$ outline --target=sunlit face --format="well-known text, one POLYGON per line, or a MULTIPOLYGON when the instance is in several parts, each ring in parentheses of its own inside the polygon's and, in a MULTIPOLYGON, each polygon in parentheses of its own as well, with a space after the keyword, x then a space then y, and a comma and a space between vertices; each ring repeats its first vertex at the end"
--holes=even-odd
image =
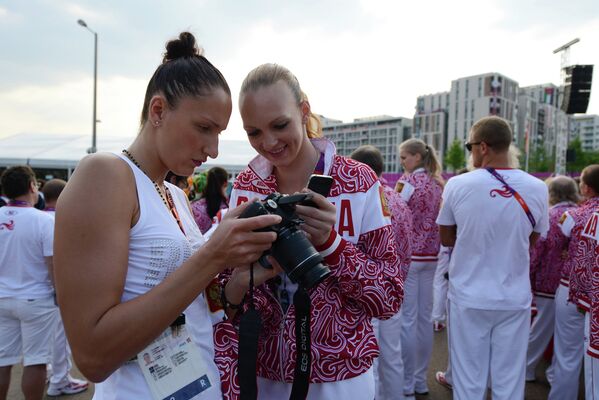
POLYGON ((219 88, 207 95, 194 97, 188 96, 181 99, 173 109, 167 108, 164 112, 157 140, 161 159, 168 169, 177 175, 186 176, 191 175, 196 168, 206 161, 208 157, 216 158, 218 154, 218 148, 219 134, 227 127, 232 110, 231 97, 223 90, 219 88))
POLYGON ((254 91, 243 94, 240 98, 240 111, 244 128, 247 133, 249 141, 252 147, 276 167, 288 167, 296 161, 302 147, 309 143, 303 121, 305 117, 306 110, 302 111, 288 85, 283 81, 279 81, 271 85, 259 88, 254 91))
POLYGON ((419 167, 422 163, 422 159, 421 155, 417 153, 413 154, 409 152, 404 149, 400 150, 400 162, 402 166, 407 173, 411 173, 419 167))

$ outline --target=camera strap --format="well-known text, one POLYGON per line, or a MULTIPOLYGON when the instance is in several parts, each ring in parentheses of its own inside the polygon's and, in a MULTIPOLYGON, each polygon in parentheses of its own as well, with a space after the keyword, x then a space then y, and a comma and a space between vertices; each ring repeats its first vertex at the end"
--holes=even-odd
POLYGON ((254 296, 253 263, 250 267, 249 308, 240 316, 239 331, 238 364, 238 373, 240 389, 240 400, 255 400, 257 397, 257 379, 256 381, 258 345, 259 336, 262 326, 261 314, 255 309, 254 296))
POLYGON ((305 288, 300 285, 294 295, 293 303, 295 308, 295 325, 296 347, 296 362, 294 374, 294 378, 290 400, 302 400, 306 399, 308 393, 311 370, 311 345, 310 316, 311 300, 305 288))

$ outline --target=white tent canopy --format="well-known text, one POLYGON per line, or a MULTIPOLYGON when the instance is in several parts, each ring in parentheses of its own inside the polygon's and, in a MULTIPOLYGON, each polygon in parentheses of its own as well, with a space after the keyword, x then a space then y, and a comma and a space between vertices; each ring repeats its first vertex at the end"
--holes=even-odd
MULTIPOLYGON (((90 135, 71 135, 28 133, 22 133, 0 139, 0 167, 25 164, 35 168, 64 169, 69 171, 69 176, 80 160, 86 155, 91 143, 90 135)), ((207 169, 213 166, 221 166, 234 176, 246 167, 249 162, 256 154, 246 140, 221 140, 219 144, 219 156, 215 159, 209 159, 200 169, 207 169)), ((133 142, 134 137, 103 137, 98 137, 97 151, 119 153, 133 142)))

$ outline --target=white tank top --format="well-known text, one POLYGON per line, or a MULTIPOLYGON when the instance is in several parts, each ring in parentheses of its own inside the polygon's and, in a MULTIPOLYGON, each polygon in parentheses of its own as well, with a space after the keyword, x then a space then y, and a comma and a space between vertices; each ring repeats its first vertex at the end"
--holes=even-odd
MULTIPOLYGON (((122 299, 125 302, 145 293, 161 282, 205 243, 204 239, 194 220, 188 205, 185 193, 177 187, 166 182, 185 231, 185 235, 157 192, 152 181, 124 155, 118 154, 120 158, 127 162, 134 174, 139 205, 139 220, 130 231, 128 267, 122 299)), ((211 400, 222 400, 219 373, 214 361, 214 352, 212 324, 209 310, 203 294, 200 294, 185 311, 187 328, 199 350, 204 365, 208 367, 207 375, 212 386, 192 399, 211 400)), ((136 362, 129 362, 122 366, 103 382, 96 385, 93 400, 144 400, 153 398, 136 362)))

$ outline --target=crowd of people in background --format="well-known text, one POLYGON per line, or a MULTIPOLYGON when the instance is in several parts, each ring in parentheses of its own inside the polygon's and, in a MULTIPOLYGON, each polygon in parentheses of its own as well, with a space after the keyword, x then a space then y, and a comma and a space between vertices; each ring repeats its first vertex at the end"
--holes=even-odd
POLYGON ((584 168, 579 183, 566 176, 551 177, 544 182, 517 168, 510 123, 498 117, 486 117, 474 123, 465 146, 471 157, 469 168, 444 181, 435 148, 419 139, 408 139, 397 148, 404 174, 391 186, 383 177, 383 158, 376 146, 360 146, 348 158, 337 154, 333 143, 322 137, 321 126, 296 78, 286 67, 265 63, 249 72, 240 89, 239 108, 248 140, 259 155, 233 181, 225 169, 215 166, 201 175, 192 174, 208 157, 217 158, 219 133, 226 128, 232 111, 231 92, 223 75, 201 53, 192 34, 185 32, 167 44, 165 56, 147 86, 138 138, 120 154, 100 153, 83 158, 69 182, 53 179, 41 186, 29 166, 8 167, 1 176, 0 231, 0 400, 7 397, 12 365, 23 363, 22 390, 26 400, 85 391, 90 383, 70 376, 73 357, 83 375, 96 383, 94 400, 163 398, 183 390, 193 399, 323 399, 337 396, 352 399, 408 399, 429 394, 427 378, 435 331, 447 331, 449 355, 446 371, 435 371, 436 382, 453 391, 454 399, 485 399, 489 390, 493 399, 523 399, 525 383, 538 379, 535 368, 548 348, 553 350, 547 378, 551 386, 550 399, 576 399, 580 372, 584 368, 586 399, 599 395, 599 265, 599 164, 584 168), (269 251, 283 233, 284 216, 275 212, 247 215, 259 201, 276 210, 272 194, 303 195, 294 206, 296 233, 322 266, 323 275, 313 286, 295 278, 282 255, 269 251), (328 195, 306 189, 312 174, 333 178, 328 195))

